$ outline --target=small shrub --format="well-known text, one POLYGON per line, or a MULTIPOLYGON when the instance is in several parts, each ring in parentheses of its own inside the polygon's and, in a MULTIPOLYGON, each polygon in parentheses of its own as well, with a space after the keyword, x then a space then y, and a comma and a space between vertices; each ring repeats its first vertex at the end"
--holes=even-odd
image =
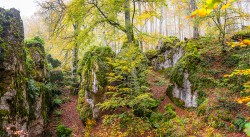
POLYGON ((174 108, 171 104, 167 104, 165 107, 165 111, 163 115, 163 120, 166 121, 170 121, 168 120, 172 119, 176 117, 176 113, 174 108))
POLYGON ((230 56, 224 59, 223 61, 223 65, 225 65, 227 67, 236 67, 238 64, 240 60, 240 55, 230 55, 230 56))
POLYGON ((162 120, 163 116, 161 113, 154 112, 152 113, 151 114, 151 115, 149 119, 150 122, 152 123, 153 127, 157 128, 161 125, 158 125, 161 123, 158 123, 162 120))
POLYGON ((233 121, 232 120, 233 115, 227 110, 223 110, 225 111, 219 111, 218 113, 220 118, 225 121, 229 122, 233 121))
POLYGON ((53 102, 53 104, 55 107, 59 107, 63 102, 61 99, 57 98, 55 98, 53 102))
POLYGON ((63 113, 59 110, 56 110, 58 111, 54 111, 56 112, 54 113, 56 117, 60 117, 62 114, 63 113))
POLYGON ((244 117, 241 117, 237 118, 237 119, 233 121, 233 124, 237 127, 239 131, 242 131, 244 127, 247 122, 247 121, 244 117))
POLYGON ((234 132, 236 128, 235 125, 231 124, 230 123, 229 130, 230 132, 234 132))
POLYGON ((198 108, 198 115, 204 115, 206 112, 209 100, 207 98, 198 108))
POLYGON ((48 56, 47 54, 47 59, 50 64, 51 64, 53 68, 55 68, 61 65, 61 62, 57 59, 52 58, 51 54, 49 54, 48 56))
POLYGON ((215 114, 214 113, 210 114, 210 116, 208 118, 208 122, 209 126, 210 126, 217 129, 220 128, 224 127, 225 125, 225 123, 215 114))
POLYGON ((187 133, 184 126, 184 121, 181 119, 177 117, 176 118, 169 120, 171 121, 165 122, 161 125, 161 127, 156 130, 156 134, 157 136, 172 137, 186 137, 187 135, 187 133))
POLYGON ((161 96, 160 99, 162 101, 164 101, 165 97, 166 96, 161 96))
POLYGON ((56 129, 56 133, 57 137, 70 137, 72 132, 72 130, 71 129, 66 127, 63 125, 58 125, 56 129))
POLYGON ((155 86, 164 86, 166 84, 166 80, 163 78, 158 78, 158 79, 153 82, 155 82, 155 86))

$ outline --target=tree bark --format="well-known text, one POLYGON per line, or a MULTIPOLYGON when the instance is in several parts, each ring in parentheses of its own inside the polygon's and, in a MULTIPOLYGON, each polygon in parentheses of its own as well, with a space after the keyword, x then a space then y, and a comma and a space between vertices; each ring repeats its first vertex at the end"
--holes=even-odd
POLYGON ((77 37, 79 32, 80 27, 79 29, 79 25, 80 24, 76 23, 74 25, 73 23, 74 33, 74 38, 75 38, 74 42, 73 53, 72 68, 72 77, 73 83, 77 83, 77 72, 76 74, 78 67, 78 46, 79 46, 77 41, 77 37))
MULTIPOLYGON (((197 39, 198 37, 199 39, 199 29, 198 25, 199 25, 196 20, 196 18, 194 18, 193 24, 194 22, 193 27, 193 38, 197 39)), ((190 2, 191 12, 195 11, 197 8, 195 0, 190 0, 190 2)))
MULTIPOLYGON (((142 10, 141 3, 142 2, 138 1, 138 7, 139 15, 143 14, 142 13, 142 10)), ((139 42, 139 45, 141 49, 141 51, 144 51, 143 43, 141 39, 139 42)), ((142 31, 143 27, 140 25, 138 26, 139 28, 140 34, 142 31)))
POLYGON ((130 2, 129 0, 125 0, 124 6, 125 20, 125 25, 127 38, 129 43, 135 42, 134 41, 134 37, 133 28, 133 24, 131 23, 130 10, 130 2))

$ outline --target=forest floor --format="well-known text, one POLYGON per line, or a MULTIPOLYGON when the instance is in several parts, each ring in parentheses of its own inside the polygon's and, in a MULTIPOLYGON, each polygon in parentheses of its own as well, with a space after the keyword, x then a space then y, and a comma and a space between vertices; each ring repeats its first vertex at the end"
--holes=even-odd
MULTIPOLYGON (((58 108, 54 111, 50 118, 50 122, 46 130, 50 132, 50 136, 54 137, 56 137, 56 133, 55 133, 57 125, 64 125, 69 128, 72 129, 72 137, 82 137, 82 134, 84 127, 80 118, 77 108, 78 95, 72 95, 70 90, 63 89, 62 94, 59 98, 63 100, 64 103, 58 108), (60 115, 56 114, 56 112, 60 112, 60 115)), ((166 91, 170 83, 168 78, 167 80, 163 75, 158 72, 151 70, 150 70, 147 76, 147 79, 150 85, 150 93, 156 98, 160 101, 160 105, 158 107, 158 111, 162 113, 164 113, 164 107, 168 104, 170 103, 175 109, 176 114, 180 117, 185 118, 190 117, 188 116, 193 114, 192 113, 186 109, 181 108, 175 105, 166 94, 166 91)), ((96 122, 95 127, 91 130, 91 134, 98 136, 98 133, 102 132, 102 121, 103 120, 99 119, 96 122)), ((242 133, 227 133, 223 136, 230 137, 245 137, 247 136, 242 133)), ((220 133, 224 131, 215 130, 215 132, 220 133)), ((203 132, 206 133, 206 131, 203 132)))
POLYGON ((72 129, 72 137, 82 137, 82 132, 84 127, 80 118, 80 116, 77 110, 77 107, 78 95, 72 95, 71 91, 69 90, 63 90, 61 95, 60 96, 62 99, 64 103, 57 109, 54 112, 51 116, 50 119, 51 122, 49 124, 47 128, 51 132, 52 136, 52 137, 56 137, 56 132, 55 134, 56 128, 59 124, 64 125, 68 128, 72 129), (62 113, 59 116, 55 113, 58 112, 62 113))

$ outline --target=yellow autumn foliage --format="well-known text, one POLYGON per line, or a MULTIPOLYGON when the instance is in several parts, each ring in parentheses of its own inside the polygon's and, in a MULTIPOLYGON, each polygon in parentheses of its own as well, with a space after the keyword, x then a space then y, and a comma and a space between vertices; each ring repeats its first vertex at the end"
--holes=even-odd
POLYGON ((236 1, 236 0, 225 1, 224 3, 224 1, 216 0, 206 0, 206 2, 201 8, 196 10, 193 12, 192 12, 191 16, 188 17, 196 17, 194 16, 204 17, 208 15, 215 9, 220 8, 222 10, 224 10, 228 8, 232 5, 232 3, 236 1), (222 6, 217 6, 220 5, 223 4, 222 6))
POLYGON ((250 46, 250 40, 248 39, 243 39, 245 40, 241 40, 238 42, 227 42, 228 45, 232 47, 243 47, 250 46))

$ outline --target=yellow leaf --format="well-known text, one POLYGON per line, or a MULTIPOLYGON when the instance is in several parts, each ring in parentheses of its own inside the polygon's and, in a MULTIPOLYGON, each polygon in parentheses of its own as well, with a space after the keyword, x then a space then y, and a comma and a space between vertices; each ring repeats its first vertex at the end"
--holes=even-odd
POLYGON ((230 3, 226 3, 228 4, 223 5, 221 9, 223 10, 229 7, 230 5, 230 3))
POLYGON ((250 45, 250 40, 246 39, 244 39, 243 42, 244 44, 249 45, 250 45))
POLYGON ((206 0, 206 4, 208 5, 213 3, 213 0, 206 0))
POLYGON ((200 12, 198 12, 200 17, 203 17, 207 15, 206 12, 207 11, 203 8, 198 11, 200 12))

